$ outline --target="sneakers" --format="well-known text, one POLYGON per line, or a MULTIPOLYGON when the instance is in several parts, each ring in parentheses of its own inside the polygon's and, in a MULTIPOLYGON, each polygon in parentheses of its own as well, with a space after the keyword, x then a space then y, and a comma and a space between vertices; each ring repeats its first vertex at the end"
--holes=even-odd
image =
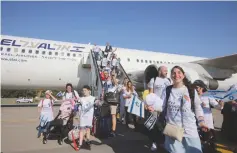
POLYGON ((87 146, 90 151, 91 149, 91 141, 87 140, 86 143, 87 146))
POLYGON ((116 134, 113 130, 110 134, 111 137, 116 137, 116 134))
POLYGON ((152 143, 151 150, 152 151, 156 151, 157 149, 157 147, 155 143, 152 143))

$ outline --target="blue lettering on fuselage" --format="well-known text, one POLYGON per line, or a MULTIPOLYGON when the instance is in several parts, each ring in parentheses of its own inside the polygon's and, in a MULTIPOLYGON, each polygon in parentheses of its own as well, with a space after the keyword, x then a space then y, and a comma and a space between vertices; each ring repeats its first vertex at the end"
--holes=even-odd
POLYGON ((21 45, 17 44, 16 45, 16 40, 13 40, 12 45, 12 46, 21 47, 21 45))
POLYGON ((48 44, 48 48, 47 49, 51 50, 55 50, 55 48, 51 48, 50 45, 51 44, 48 44))
POLYGON ((57 50, 70 50, 72 52, 84 52, 81 50, 86 48, 84 47, 77 46, 65 45, 57 44, 53 43, 55 44, 44 43, 40 43, 36 45, 32 45, 32 44, 32 42, 24 40, 16 41, 18 40, 5 39, 1 39, 1 45, 7 46, 22 47, 27 47, 40 49, 51 50, 56 50, 57 47, 57 50), (27 44, 31 44, 31 45, 29 45, 27 44))
POLYGON ((1 41, 1 45, 11 46, 10 45, 12 44, 12 40, 8 39, 2 39, 1 41))
POLYGON ((47 45, 46 43, 42 43, 36 48, 40 49, 41 48, 46 49, 47 45))

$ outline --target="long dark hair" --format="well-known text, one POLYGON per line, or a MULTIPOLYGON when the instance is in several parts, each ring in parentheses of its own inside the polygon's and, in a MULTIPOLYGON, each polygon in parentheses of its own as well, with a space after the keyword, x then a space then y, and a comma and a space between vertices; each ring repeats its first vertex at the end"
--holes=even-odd
POLYGON ((192 85, 191 81, 188 80, 182 67, 178 66, 174 66, 171 70, 171 75, 173 73, 174 69, 179 69, 184 75, 185 76, 183 80, 184 85, 188 88, 189 92, 191 95, 190 96, 194 95, 194 90, 192 89, 194 89, 192 85))
POLYGON ((66 86, 66 93, 68 93, 67 88, 69 85, 71 88, 71 92, 75 93, 74 92, 74 89, 71 83, 67 83, 66 86))
POLYGON ((129 93, 130 89, 133 93, 134 91, 134 89, 131 81, 128 81, 127 84, 126 89, 129 93), (130 88, 128 87, 129 83, 131 83, 131 87, 130 88))

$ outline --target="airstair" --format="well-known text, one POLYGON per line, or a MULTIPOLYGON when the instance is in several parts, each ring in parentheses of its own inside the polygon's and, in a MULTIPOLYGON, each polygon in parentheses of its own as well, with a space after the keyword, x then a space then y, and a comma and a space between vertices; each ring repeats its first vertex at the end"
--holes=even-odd
MULTIPOLYGON (((90 51, 90 55, 89 56, 91 64, 90 63, 91 67, 91 78, 92 94, 96 97, 100 97, 100 96, 102 93, 102 81, 100 75, 99 65, 97 64, 100 63, 96 61, 93 51, 90 51)), ((129 77, 125 71, 123 67, 119 61, 118 67, 119 71, 120 71, 117 77, 117 80, 118 78, 120 84, 122 84, 124 79, 124 78, 128 78, 131 81, 129 77)))

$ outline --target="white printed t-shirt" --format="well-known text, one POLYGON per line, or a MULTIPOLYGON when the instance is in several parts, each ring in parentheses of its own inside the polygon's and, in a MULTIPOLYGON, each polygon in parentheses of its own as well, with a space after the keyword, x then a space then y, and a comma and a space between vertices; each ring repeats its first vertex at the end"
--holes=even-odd
POLYGON ((91 96, 86 96, 88 97, 81 97, 80 101, 82 105, 81 108, 80 124, 80 127, 92 127, 92 123, 93 119, 94 109, 95 97, 91 96))
POLYGON ((202 105, 202 107, 204 114, 204 116, 205 124, 209 127, 207 128, 214 129, 213 121, 213 117, 212 112, 210 106, 210 105, 216 108, 217 109, 221 109, 221 106, 219 104, 214 98, 205 96, 202 96, 200 97, 202 104, 203 102, 205 106, 202 105))
POLYGON ((126 87, 124 86, 123 85, 120 93, 120 106, 124 107, 125 105, 125 100, 123 96, 124 92, 126 91, 126 87))
POLYGON ((107 58, 103 58, 102 61, 101 65, 104 67, 108 66, 107 65, 107 61, 108 62, 107 58))
POLYGON ((112 62, 112 66, 119 66, 117 65, 118 63, 116 58, 113 58, 112 62))
POLYGON ((153 91, 157 96, 161 97, 163 92, 166 88, 167 86, 171 85, 170 81, 166 78, 164 78, 156 77, 155 82, 154 84, 154 78, 151 79, 148 85, 149 88, 153 89, 153 91), (153 88, 154 86, 154 90, 153 88))
POLYGON ((53 111, 52 106, 54 102, 53 100, 49 99, 44 99, 40 101, 38 105, 38 107, 42 107, 40 115, 40 118, 41 122, 47 122, 52 121, 54 117, 53 116, 53 111))
MULTIPOLYGON (((70 99, 74 98, 74 96, 75 94, 75 98, 80 99, 78 98, 80 98, 78 93, 75 89, 74 91, 69 93, 67 92, 64 93, 63 95, 64 95, 62 99, 64 100, 69 99, 70 99), (73 94, 73 92, 74 92, 74 93, 73 94)), ((75 103, 74 101, 73 101, 71 101, 74 107, 75 103)))
MULTIPOLYGON (((201 101, 195 89, 195 93, 194 103, 195 107, 195 113, 193 112, 191 108, 191 102, 188 90, 186 86, 184 86, 180 88, 172 88, 168 102, 168 107, 166 117, 167 123, 168 123, 179 126, 184 128, 184 137, 188 137, 195 138, 199 137, 196 123, 195 114, 198 119, 201 115, 203 118, 203 111, 201 107, 201 101), (182 111, 180 111, 181 103, 182 98, 183 100, 183 104, 182 111), (182 117, 181 119, 181 115, 182 113, 182 117)), ((165 107, 166 95, 166 91, 165 89, 162 95, 163 105, 163 111, 165 107)))
POLYGON ((99 53, 100 52, 100 48, 98 46, 94 46, 93 49, 94 52, 99 53))
POLYGON ((134 93, 136 96, 137 94, 135 90, 134 90, 133 94, 132 93, 133 92, 125 90, 123 93, 123 95, 124 97, 130 95, 131 94, 132 94, 131 98, 130 96, 130 98, 124 98, 125 100, 125 107, 128 107, 131 102, 132 102, 133 98, 134 95, 133 95, 134 93))

